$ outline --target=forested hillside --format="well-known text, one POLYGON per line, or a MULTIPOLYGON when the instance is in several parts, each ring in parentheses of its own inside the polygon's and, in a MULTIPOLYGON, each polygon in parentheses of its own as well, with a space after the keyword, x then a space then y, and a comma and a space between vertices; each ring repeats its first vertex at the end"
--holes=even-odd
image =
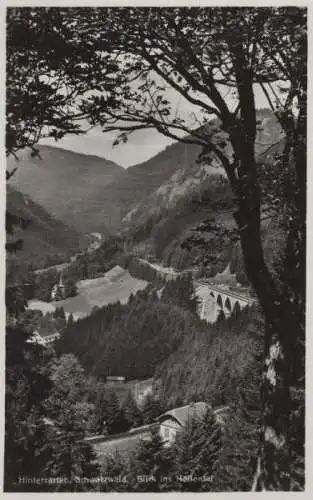
MULTIPOLYGON (((201 165, 196 162, 196 151, 193 150, 195 157, 191 161, 180 166, 166 182, 142 201, 135 203, 129 213, 123 218, 121 234, 128 240, 129 248, 142 257, 157 259, 166 265, 181 269, 198 266, 205 275, 211 276, 223 270, 230 261, 232 270, 242 282, 246 281, 238 234, 233 216, 234 204, 233 194, 221 168, 215 158, 210 155, 201 165)), ((284 233, 280 223, 280 215, 275 208, 275 186, 272 182, 274 173, 271 167, 282 150, 281 129, 272 113, 268 109, 258 111, 259 124, 256 145, 256 154, 263 198, 262 203, 264 214, 262 218, 262 234, 265 250, 265 257, 271 269, 275 269, 284 240, 284 233)), ((170 156, 172 146, 166 150, 170 156)), ((190 147, 185 145, 186 151, 190 147)), ((279 172, 275 172, 279 177, 279 172)))
POLYGON ((227 230, 234 231, 234 224, 231 211, 233 206, 232 197, 228 184, 223 177, 215 175, 201 184, 186 197, 181 198, 170 208, 155 205, 154 213, 149 216, 139 225, 129 229, 125 234, 134 252, 142 256, 150 256, 178 269, 182 269, 201 264, 208 267, 207 271, 212 274, 223 269, 229 260, 229 251, 231 240, 227 230), (222 225, 225 229, 225 238, 217 231, 222 225))
POLYGON ((20 225, 14 226, 14 231, 13 240, 22 239, 21 251, 10 257, 26 263, 34 268, 43 267, 66 261, 74 254, 84 249, 88 246, 88 239, 71 227, 56 219, 41 206, 32 200, 29 196, 25 195, 8 185, 7 190, 7 211, 12 215, 24 221, 24 230, 22 221, 20 225))
MULTIPOLYGON (((11 182, 24 192, 29 194, 47 210, 61 220, 83 231, 99 231, 108 236, 109 232, 119 232, 127 242, 128 249, 144 256, 162 260, 165 264, 182 269, 201 263, 208 275, 222 270, 230 259, 234 249, 233 235, 226 232, 225 227, 232 233, 234 228, 232 213, 233 207, 232 194, 223 170, 215 158, 211 155, 200 165, 197 161, 201 148, 191 144, 175 143, 148 161, 125 170, 118 166, 101 158, 84 155, 46 146, 39 146, 40 158, 34 158, 25 150, 18 161, 10 160, 9 169, 17 168, 11 182), (45 187, 39 190, 30 180, 35 174, 45 187), (88 171, 88 183, 85 175, 88 171), (190 240, 196 244, 189 245, 190 240), (218 246, 221 250, 216 254, 218 246)), ((281 148, 280 129, 270 110, 260 110, 259 114, 259 129, 256 150, 260 163, 269 163, 281 148)), ((217 124, 211 123, 211 128, 217 124)))
POLYGON ((99 377, 104 378, 109 375, 120 375, 131 379, 136 378, 145 378, 153 376, 155 368, 178 348, 184 337, 194 330, 208 330, 207 324, 201 321, 195 313, 193 294, 193 288, 187 285, 185 280, 179 280, 173 291, 169 286, 169 294, 165 291, 164 299, 159 299, 155 290, 140 291, 135 296, 131 296, 127 305, 112 304, 97 310, 88 317, 79 320, 67 328, 56 346, 57 352, 62 353, 72 352, 77 356, 87 372, 99 377))
POLYGON ((112 222, 120 220, 119 206, 114 204, 108 207, 105 203, 105 195, 102 196, 104 187, 125 174, 124 169, 115 163, 96 156, 80 154, 60 148, 38 145, 39 156, 33 156, 27 148, 19 154, 17 160, 9 157, 7 167, 8 171, 17 170, 9 183, 32 198, 37 203, 41 205, 56 218, 73 227, 80 232, 91 232, 96 231, 105 233, 112 228, 112 222))
POLYGON ((247 371, 252 367, 256 370, 261 368, 256 362, 255 356, 260 355, 263 323, 263 319, 257 309, 253 307, 243 311, 235 317, 219 321, 207 331, 191 332, 190 336, 184 338, 178 349, 169 356, 156 370, 156 377, 161 380, 160 389, 168 407, 178 406, 181 401, 187 403, 198 400, 208 400, 215 406, 235 404, 240 402, 240 391, 245 389, 247 371))
MULTIPOLYGON (((158 394, 156 399, 148 398, 143 409, 146 420, 151 412, 156 416, 165 410, 199 401, 206 401, 215 408, 220 407, 227 408, 224 412, 225 423, 219 461, 220 473, 214 480, 215 490, 249 490, 253 476, 258 440, 258 420, 260 416, 259 381, 262 365, 260 361, 263 320, 258 310, 254 308, 238 313, 227 320, 221 318, 213 327, 202 321, 194 314, 196 304, 193 299, 191 282, 186 279, 166 284, 161 299, 154 291, 140 292, 124 306, 118 304, 106 307, 94 312, 91 316, 68 326, 56 347, 58 355, 73 352, 77 357, 89 376, 95 377, 98 383, 108 375, 119 375, 128 378, 146 378, 152 376, 158 381, 158 394)), ((106 406, 109 410, 112 405, 116 408, 115 415, 120 415, 117 401, 111 395, 106 406)), ((118 468, 119 459, 117 455, 111 465, 118 468)), ((124 474, 129 468, 123 461, 121 465, 124 474)), ((151 453, 147 455, 147 460, 155 460, 151 453)), ((111 486, 110 491, 119 491, 117 487, 111 486)), ((140 414, 137 409, 135 415, 139 418, 140 414)))
MULTIPOLYGON (((181 143, 175 143, 150 159, 140 164, 129 167, 123 177, 119 179, 103 190, 102 197, 104 201, 109 206, 113 203, 120 207, 121 215, 120 223, 125 216, 134 208, 152 194, 162 187, 176 172, 183 171, 195 162, 200 152, 200 148, 193 145, 188 145, 181 143)), ((120 224, 116 228, 119 229, 120 224)))
POLYGON ((259 390, 259 383, 262 367, 261 359, 262 351, 262 332, 264 327, 263 318, 255 307, 242 312, 236 317, 231 317, 227 320, 222 320, 210 328, 209 332, 202 331, 192 332, 181 344, 157 369, 155 375, 160 382, 160 393, 163 405, 170 408, 196 401, 206 401, 214 407, 227 408, 224 412, 223 440, 222 453, 219 460, 219 471, 213 482, 217 491, 249 490, 253 477, 259 437, 258 424, 261 413, 261 404, 259 390))
MULTIPOLYGON (((158 367, 154 375, 158 378, 159 398, 153 401, 159 404, 159 410, 183 406, 189 403, 200 401, 206 402, 216 410, 220 416, 217 423, 209 409, 205 417, 189 419, 171 448, 164 448, 158 434, 153 435, 152 440, 141 444, 130 457, 119 454, 106 460, 102 469, 104 474, 117 473, 125 474, 134 491, 199 491, 223 492, 240 491, 250 491, 254 475, 259 437, 259 425, 261 413, 261 404, 259 390, 259 381, 262 369, 261 356, 261 344, 263 324, 259 311, 252 309, 226 321, 222 320, 208 331, 198 330, 185 337, 177 350, 158 367), (139 473, 150 474, 157 478, 155 483, 137 484, 135 475, 139 473), (193 476, 211 473, 209 482, 193 482, 193 476), (158 479, 161 472, 171 479, 164 483, 158 479)), ((106 491, 125 491, 122 485, 108 485, 106 491)), ((153 410, 152 398, 148 403, 153 410)))

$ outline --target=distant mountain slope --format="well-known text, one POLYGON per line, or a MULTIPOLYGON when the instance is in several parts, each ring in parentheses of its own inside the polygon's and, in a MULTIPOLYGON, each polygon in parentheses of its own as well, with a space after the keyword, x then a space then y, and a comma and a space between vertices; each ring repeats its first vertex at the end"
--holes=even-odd
POLYGON ((182 163, 177 166, 175 172, 156 189, 133 207, 122 220, 122 229, 129 227, 133 227, 141 224, 150 217, 156 219, 158 215, 174 208, 181 201, 187 203, 192 200, 201 198, 203 192, 213 184, 223 182, 225 178, 225 171, 216 160, 213 156, 206 164, 198 165, 196 161, 199 150, 195 157, 191 157, 189 162, 182 163))
POLYGON ((125 175, 124 169, 115 163, 96 156, 84 155, 54 147, 46 146, 39 146, 40 157, 32 157, 27 149, 21 153, 18 161, 12 158, 8 159, 8 169, 18 168, 12 179, 12 185, 25 194, 29 195, 34 201, 39 204, 55 217, 81 232, 88 232, 97 231, 105 233, 107 224, 110 228, 116 220, 120 220, 119 208, 114 205, 108 206, 102 203, 105 198, 103 191, 104 187, 125 175))
POLYGON ((130 251, 142 257, 163 261, 164 265, 180 269, 185 269, 198 265, 207 266, 207 270, 213 275, 218 271, 222 271, 229 261, 230 255, 231 241, 230 237, 221 235, 218 228, 233 230, 235 225, 232 214, 233 204, 233 196, 229 185, 224 177, 216 173, 202 178, 202 182, 193 186, 187 195, 183 196, 171 204, 162 206, 156 204, 153 213, 153 195, 143 208, 144 203, 130 215, 128 221, 124 220, 122 235, 127 239, 130 251))
MULTIPOLYGON (((197 159, 201 150, 199 146, 178 142, 171 145, 149 160, 125 170, 113 163, 97 157, 82 155, 68 151, 41 145, 40 152, 43 160, 23 156, 14 180, 16 186, 23 192, 28 194, 57 218, 83 232, 105 232, 105 228, 111 233, 144 224, 147 220, 175 207, 179 200, 190 200, 195 194, 205 190, 212 179, 225 174, 213 157, 204 165, 197 165, 197 159)), ((271 110, 259 110, 258 115, 258 131, 256 143, 256 156, 266 156, 269 146, 279 142, 281 130, 271 110)), ((210 122, 205 128, 218 128, 217 122, 210 122)), ((11 169, 17 162, 11 161, 11 169)))
POLYGON ((29 197, 21 193, 9 185, 7 189, 7 209, 11 214, 30 222, 24 230, 18 227, 14 228, 13 240, 22 239, 23 243, 21 250, 17 252, 14 258, 27 264, 31 264, 36 268, 67 260, 74 254, 87 247, 88 240, 73 229, 52 217, 46 210, 36 203, 29 197))
MULTIPOLYGON (((178 142, 169 146, 157 155, 145 162, 128 168, 126 174, 105 188, 102 194, 105 198, 102 202, 108 206, 114 204, 119 207, 122 218, 122 228, 129 226, 140 224, 153 213, 173 207, 178 200, 183 198, 190 199, 199 188, 206 189, 212 177, 220 176, 225 174, 218 161, 213 157, 204 165, 197 164, 197 160, 202 148, 196 145, 178 142)), ((281 130, 274 115, 270 110, 265 109, 258 111, 258 130, 255 149, 257 158, 261 155, 266 156, 269 146, 279 141, 281 136, 281 130)), ((218 123, 214 121, 209 123, 206 127, 208 129, 212 128, 219 129, 218 123)), ((227 146, 227 151, 231 155, 231 147, 227 146)))
POLYGON ((174 143, 152 158, 142 163, 129 168, 125 177, 118 181, 118 190, 120 194, 120 200, 126 208, 141 200, 159 188, 173 176, 177 171, 185 169, 189 165, 193 163, 197 158, 200 152, 200 148, 195 145, 189 145, 182 143, 174 143))
MULTIPOLYGON (((122 234, 129 240, 129 250, 140 256, 160 260, 166 265, 182 269, 196 264, 201 267, 206 266, 206 271, 211 275, 222 271, 228 263, 245 280, 241 253, 238 244, 234 244, 235 223, 233 217, 233 196, 224 171, 213 155, 205 164, 199 165, 196 161, 200 149, 193 146, 192 153, 188 154, 190 146, 180 145, 186 151, 178 165, 175 161, 175 146, 170 146, 157 158, 165 160, 168 166, 172 160, 171 175, 166 178, 161 185, 141 200, 138 195, 128 213, 124 216, 121 226, 122 234)), ((280 128, 273 114, 268 110, 260 110, 258 114, 258 132, 256 142, 256 157, 258 162, 270 165, 274 160, 274 154, 282 151, 283 142, 280 128)), ((268 223, 264 227, 264 242, 268 248, 271 240, 274 248, 278 229, 271 226, 271 236, 270 240, 268 223)), ((271 252, 267 251, 265 256, 270 258, 271 252)), ((155 161, 157 156, 149 162, 155 161)))
MULTIPOLYGON (((118 179, 104 189, 101 195, 102 201, 107 207, 108 212, 113 204, 120 209, 120 223, 115 225, 115 230, 119 229, 121 221, 127 214, 131 210, 139 204, 169 181, 174 174, 179 171, 183 171, 190 165, 194 163, 200 152, 200 147, 193 145, 187 145, 183 143, 175 143, 145 162, 128 168, 124 176, 118 179)), ((99 198, 98 203, 101 203, 99 198)))
MULTIPOLYGON (((92 202, 99 203, 108 214, 113 206, 122 218, 111 220, 110 229, 118 233, 123 242, 123 251, 148 259, 162 261, 167 266, 184 269, 197 265, 209 276, 222 272, 230 262, 232 272, 236 272, 245 281, 244 269, 240 246, 235 240, 237 236, 233 213, 233 195, 224 171, 213 154, 204 164, 197 163, 200 147, 177 142, 144 163, 131 167, 118 179, 105 187, 101 192, 101 198, 92 202)), ((258 162, 268 163, 267 171, 271 173, 271 165, 274 160, 274 154, 281 151, 283 143, 280 128, 273 114, 268 110, 258 111, 259 128, 256 144, 256 156, 258 162)), ((269 232, 269 221, 264 226, 264 242, 267 249, 266 258, 273 254, 271 247, 277 246, 278 227, 272 224, 269 232)), ((93 256, 95 267, 99 270, 104 265, 101 254, 103 248, 93 256)))

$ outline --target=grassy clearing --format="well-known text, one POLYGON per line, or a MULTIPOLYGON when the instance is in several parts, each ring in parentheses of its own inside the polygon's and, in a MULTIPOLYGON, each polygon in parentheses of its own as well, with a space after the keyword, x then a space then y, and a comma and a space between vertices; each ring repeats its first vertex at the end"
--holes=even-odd
MULTIPOLYGON (((137 279, 131 276, 128 271, 124 270, 114 273, 114 279, 109 279, 112 274, 112 269, 107 274, 102 277, 93 279, 83 280, 77 283, 77 296, 59 301, 54 301, 50 303, 39 301, 30 301, 36 302, 37 308, 43 311, 43 313, 56 307, 63 307, 66 314, 72 313, 75 319, 89 315, 95 306, 99 307, 119 301, 125 304, 132 292, 134 294, 147 287, 147 281, 137 279)), ((34 309, 33 303, 29 305, 34 309)))

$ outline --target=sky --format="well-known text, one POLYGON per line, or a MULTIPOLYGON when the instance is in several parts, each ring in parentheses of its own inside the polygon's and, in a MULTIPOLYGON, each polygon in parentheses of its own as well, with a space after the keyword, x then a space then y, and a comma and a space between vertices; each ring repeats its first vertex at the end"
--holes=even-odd
MULTIPOLYGON (((145 161, 154 156, 175 141, 164 136, 154 129, 149 129, 137 131, 132 134, 126 143, 113 147, 113 141, 118 134, 114 132, 109 132, 103 133, 99 127, 91 129, 87 134, 78 136, 72 135, 68 135, 57 142, 52 139, 44 139, 40 143, 71 150, 79 153, 99 156, 115 162, 125 168, 145 161)), ((192 119, 192 115, 199 109, 182 98, 173 90, 169 88, 169 92, 166 97, 171 101, 173 109, 178 110, 180 116, 184 118, 190 123, 192 119)), ((268 103, 262 91, 259 86, 255 86, 254 90, 256 106, 258 109, 268 107, 268 103)))

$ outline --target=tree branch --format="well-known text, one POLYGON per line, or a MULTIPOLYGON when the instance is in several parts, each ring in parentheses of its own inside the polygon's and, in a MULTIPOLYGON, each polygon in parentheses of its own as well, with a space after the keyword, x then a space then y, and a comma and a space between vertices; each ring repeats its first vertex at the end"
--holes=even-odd
POLYGON ((191 96, 179 85, 166 73, 159 67, 157 63, 151 55, 147 52, 145 48, 143 50, 143 55, 150 64, 152 69, 157 73, 172 87, 178 92, 187 100, 191 103, 201 108, 204 108, 207 112, 211 114, 215 114, 216 116, 220 116, 218 110, 213 107, 209 106, 205 103, 191 96))

